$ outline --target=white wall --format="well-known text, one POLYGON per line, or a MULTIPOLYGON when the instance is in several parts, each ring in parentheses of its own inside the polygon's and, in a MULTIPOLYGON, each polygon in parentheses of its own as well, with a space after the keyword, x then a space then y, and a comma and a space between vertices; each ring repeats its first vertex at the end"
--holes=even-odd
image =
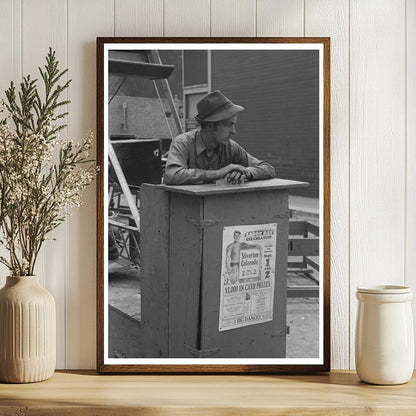
MULTIPOLYGON (((20 81, 22 74, 35 73, 43 61, 49 45, 55 49, 63 67, 69 67, 69 77, 73 79, 68 95, 70 100, 67 134, 78 141, 89 129, 95 130, 95 38, 101 36, 331 36, 331 177, 332 185, 331 208, 331 285, 331 321, 332 367, 345 369, 354 367, 354 326, 356 311, 355 289, 357 285, 387 282, 410 285, 416 288, 416 0, 81 0, 0 0, 0 92, 6 89, 10 80, 20 81)), ((58 368, 95 368, 95 312, 96 262, 95 185, 86 192, 83 206, 54 235, 58 241, 46 243, 40 258, 37 272, 43 283, 56 297, 58 318, 58 368)), ((2 283, 7 270, 1 269, 2 283)))

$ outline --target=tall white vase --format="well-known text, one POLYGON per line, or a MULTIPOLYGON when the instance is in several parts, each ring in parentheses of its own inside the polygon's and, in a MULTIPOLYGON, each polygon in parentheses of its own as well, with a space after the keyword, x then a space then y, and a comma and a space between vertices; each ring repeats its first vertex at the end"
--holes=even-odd
POLYGON ((53 375, 56 364, 56 314, 54 297, 48 291, 40 286, 36 276, 24 276, 20 277, 8 276, 5 286, 0 290, 0 381, 12 383, 25 383, 36 382, 48 379, 53 375))
POLYGON ((414 365, 414 342, 413 321, 411 305, 412 295, 410 288, 401 286, 376 286, 367 288, 358 288, 356 295, 359 301, 357 318, 355 347, 355 359, 357 374, 362 381, 374 384, 400 384, 408 382, 412 376, 414 365))

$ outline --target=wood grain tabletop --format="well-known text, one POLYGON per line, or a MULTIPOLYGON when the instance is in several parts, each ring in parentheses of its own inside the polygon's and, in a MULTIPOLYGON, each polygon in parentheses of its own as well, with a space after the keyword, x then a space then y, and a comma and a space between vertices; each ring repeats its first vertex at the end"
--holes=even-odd
POLYGON ((311 375, 238 375, 98 375, 92 371, 58 371, 51 379, 40 383, 28 384, 0 384, 0 415, 88 415, 92 414, 109 415, 219 415, 335 415, 339 416, 371 414, 378 415, 416 415, 416 376, 408 384, 393 386, 380 386, 370 385, 360 382, 354 372, 333 372, 329 374, 311 375))

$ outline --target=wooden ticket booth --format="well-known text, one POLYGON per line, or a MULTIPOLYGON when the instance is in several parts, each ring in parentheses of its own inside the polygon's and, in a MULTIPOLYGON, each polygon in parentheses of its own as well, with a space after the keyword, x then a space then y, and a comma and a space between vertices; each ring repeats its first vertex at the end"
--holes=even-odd
POLYGON ((215 185, 171 186, 142 184, 141 191, 142 292, 143 357, 199 358, 272 358, 285 357, 287 328, 286 323, 287 293, 288 235, 289 222, 288 189, 307 185, 306 183, 279 179, 272 179, 237 185, 215 185))

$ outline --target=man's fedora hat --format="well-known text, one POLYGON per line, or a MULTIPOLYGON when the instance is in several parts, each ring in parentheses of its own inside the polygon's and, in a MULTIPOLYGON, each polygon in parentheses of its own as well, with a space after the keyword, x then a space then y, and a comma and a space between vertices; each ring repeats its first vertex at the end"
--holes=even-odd
POLYGON ((244 107, 237 105, 233 103, 218 90, 215 90, 202 98, 197 104, 198 115, 195 118, 198 123, 205 122, 215 122, 231 118, 240 112, 244 110, 244 107))

